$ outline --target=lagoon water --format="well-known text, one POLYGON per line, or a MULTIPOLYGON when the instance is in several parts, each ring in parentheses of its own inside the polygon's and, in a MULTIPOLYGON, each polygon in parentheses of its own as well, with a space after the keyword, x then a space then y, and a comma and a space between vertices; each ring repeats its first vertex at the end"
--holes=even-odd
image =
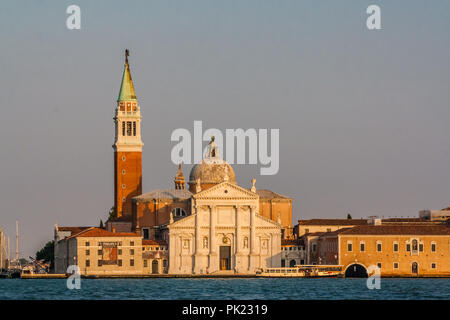
POLYGON ((450 299, 450 279, 381 279, 381 289, 367 289, 366 279, 333 278, 313 279, 298 278, 288 279, 251 278, 247 279, 197 279, 175 278, 153 278, 151 279, 81 279, 81 289, 69 290, 66 285, 67 279, 0 279, 0 300, 19 299, 111 299, 197 299, 201 300, 216 299, 222 300, 243 299, 303 299, 398 299, 450 299))

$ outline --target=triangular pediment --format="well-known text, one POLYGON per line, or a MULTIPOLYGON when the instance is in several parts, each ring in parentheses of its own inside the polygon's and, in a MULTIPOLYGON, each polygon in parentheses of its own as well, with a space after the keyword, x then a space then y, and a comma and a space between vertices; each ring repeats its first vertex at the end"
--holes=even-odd
POLYGON ((194 227, 195 225, 195 215, 190 215, 188 216, 183 218, 172 223, 168 225, 169 229, 172 227, 194 227))
POLYGON ((219 184, 198 193, 193 196, 196 199, 252 199, 256 200, 260 197, 255 193, 250 191, 235 184, 227 182, 224 182, 219 184))

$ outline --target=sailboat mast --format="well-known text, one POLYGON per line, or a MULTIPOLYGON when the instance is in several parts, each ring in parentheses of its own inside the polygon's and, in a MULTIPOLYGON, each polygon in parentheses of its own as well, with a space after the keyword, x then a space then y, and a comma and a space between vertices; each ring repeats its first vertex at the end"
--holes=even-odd
POLYGON ((15 260, 18 261, 19 259, 19 233, 18 224, 18 220, 16 220, 16 245, 15 260))

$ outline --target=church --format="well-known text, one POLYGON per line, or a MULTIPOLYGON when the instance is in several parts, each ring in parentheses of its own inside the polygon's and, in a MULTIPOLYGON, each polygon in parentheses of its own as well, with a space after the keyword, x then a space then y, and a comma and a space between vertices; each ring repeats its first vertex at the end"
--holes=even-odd
POLYGON ((237 184, 234 169, 220 155, 220 151, 212 136, 201 163, 194 164, 190 170, 189 179, 185 179, 181 163, 172 181, 173 189, 156 189, 146 193, 142 193, 142 149, 144 145, 141 138, 141 114, 134 87, 128 59, 129 53, 126 49, 124 70, 114 118, 115 130, 114 149, 114 210, 105 227, 110 232, 131 232, 141 236, 143 240, 157 241, 168 248, 168 265, 163 271, 170 274, 254 274, 258 268, 281 266, 281 241, 292 237, 292 205, 293 199, 266 189, 257 189, 255 178, 249 183, 250 189, 237 184))

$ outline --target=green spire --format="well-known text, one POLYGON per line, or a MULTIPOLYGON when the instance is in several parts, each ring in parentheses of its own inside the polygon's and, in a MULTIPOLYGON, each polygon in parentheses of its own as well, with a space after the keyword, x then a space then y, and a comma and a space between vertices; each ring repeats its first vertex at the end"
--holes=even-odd
POLYGON ((118 101, 132 100, 136 100, 136 97, 131 75, 128 61, 129 51, 127 48, 125 51, 125 64, 124 69, 121 86, 119 94, 118 101))

